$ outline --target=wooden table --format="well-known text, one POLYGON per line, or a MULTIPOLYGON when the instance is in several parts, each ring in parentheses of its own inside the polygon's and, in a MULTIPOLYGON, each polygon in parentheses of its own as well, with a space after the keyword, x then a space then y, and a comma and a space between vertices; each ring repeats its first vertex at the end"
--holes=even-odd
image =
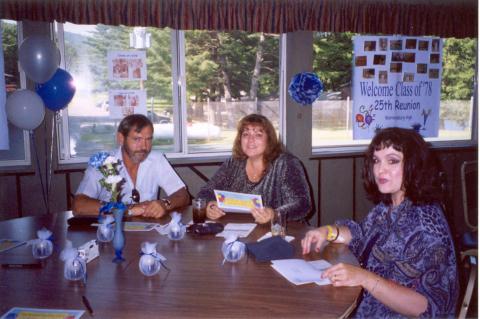
MULTIPOLYGON (((88 283, 66 281, 63 276, 63 263, 58 257, 68 238, 76 247, 96 237, 96 228, 88 227, 69 231, 66 220, 72 216, 71 211, 38 217, 28 217, 0 222, 0 238, 24 240, 35 238, 37 230, 44 226, 54 232, 54 254, 43 262, 43 267, 38 269, 0 269, 0 287, 2 294, 0 301, 0 316, 14 306, 23 307, 76 309, 85 309, 81 299, 82 295, 87 296, 94 311, 94 318, 180 318, 184 317, 207 318, 264 318, 268 317, 289 318, 327 318, 340 317, 352 308, 361 288, 322 286, 311 284, 296 286, 292 284, 271 268, 270 263, 258 263, 251 257, 242 259, 238 264, 222 263, 221 245, 224 239, 209 235, 202 238, 188 233, 182 241, 173 242, 153 230, 149 232, 126 232, 125 262, 119 265, 112 263, 113 253, 112 243, 100 245, 100 257, 90 262, 87 267, 88 283), (157 251, 167 258, 166 264, 172 269, 167 277, 165 270, 153 277, 144 277, 138 267, 140 244, 145 241, 158 242, 157 251)), ((333 263, 342 261, 356 264, 356 260, 345 245, 328 245, 321 255, 315 254, 306 257, 310 260, 323 258, 333 263)), ((295 236, 296 258, 301 258, 300 241, 309 227, 298 223, 288 223, 287 234, 295 236)), ((250 215, 232 214, 223 218, 220 222, 254 222, 250 215)), ((0 259, 14 255, 31 254, 31 247, 23 246, 0 254, 0 259)), ((243 242, 254 241, 269 231, 269 227, 260 225, 243 242)), ((188 211, 184 213, 184 222, 191 219, 188 211)), ((87 311, 83 317, 89 318, 87 311)))

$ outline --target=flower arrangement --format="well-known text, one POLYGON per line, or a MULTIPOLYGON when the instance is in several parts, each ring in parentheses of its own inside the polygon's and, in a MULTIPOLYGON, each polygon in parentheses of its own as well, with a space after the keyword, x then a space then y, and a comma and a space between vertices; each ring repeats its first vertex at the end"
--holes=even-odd
POLYGON ((119 166, 121 165, 121 161, 115 157, 106 152, 99 152, 91 157, 89 161, 89 165, 99 170, 99 172, 104 176, 99 180, 100 185, 110 192, 111 192, 111 197, 110 202, 121 202, 121 198, 122 196, 121 192, 123 184, 125 183, 125 179, 119 174, 119 166))

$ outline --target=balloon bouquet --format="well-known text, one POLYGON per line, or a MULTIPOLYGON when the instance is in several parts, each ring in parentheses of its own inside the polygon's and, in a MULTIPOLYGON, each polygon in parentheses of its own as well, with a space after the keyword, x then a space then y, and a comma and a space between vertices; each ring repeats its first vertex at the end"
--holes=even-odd
MULTIPOLYGON (((26 89, 21 89, 16 91, 9 95, 6 101, 6 114, 9 121, 18 128, 31 131, 29 132, 35 147, 33 130, 39 126, 43 121, 46 107, 55 113, 52 119, 52 135, 51 152, 53 152, 53 138, 55 126, 55 122, 58 112, 67 106, 72 99, 75 93, 75 87, 72 76, 66 71, 57 67, 60 65, 61 57, 60 52, 55 43, 46 36, 35 35, 27 38, 22 42, 19 48, 19 62, 27 77, 36 83, 36 92, 26 89)), ((48 200, 49 179, 47 182, 47 197, 44 196, 45 205, 48 211, 48 200)), ((42 185, 42 192, 44 187, 41 174, 39 174, 42 185)), ((37 167, 40 168, 37 155, 37 167)), ((50 178, 51 176, 51 165, 50 167, 50 178)), ((52 153, 50 157, 52 160, 52 153)))

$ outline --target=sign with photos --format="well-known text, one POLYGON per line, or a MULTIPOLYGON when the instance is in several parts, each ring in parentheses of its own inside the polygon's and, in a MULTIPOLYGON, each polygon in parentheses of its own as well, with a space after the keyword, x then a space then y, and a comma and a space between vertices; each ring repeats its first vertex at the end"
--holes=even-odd
POLYGON ((109 90, 109 112, 111 117, 116 119, 120 119, 128 115, 135 114, 147 114, 146 103, 146 94, 145 90, 109 90))
POLYGON ((378 128, 393 127, 413 128, 425 137, 438 137, 440 96, 442 64, 442 43, 440 38, 401 36, 355 36, 354 40, 353 103, 353 139, 371 139, 378 128))
POLYGON ((108 51, 107 55, 108 67, 108 75, 110 80, 115 80, 119 81, 128 80, 147 80, 146 56, 146 52, 141 50, 133 50, 131 51, 108 51))

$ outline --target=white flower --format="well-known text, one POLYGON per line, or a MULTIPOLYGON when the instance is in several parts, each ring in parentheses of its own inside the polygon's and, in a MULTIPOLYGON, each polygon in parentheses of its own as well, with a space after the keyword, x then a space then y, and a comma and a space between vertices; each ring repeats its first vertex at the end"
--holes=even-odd
POLYGON ((111 175, 107 177, 105 181, 107 181, 105 182, 112 185, 112 186, 117 184, 117 183, 121 182, 123 178, 119 175, 111 175))
POLYGON ((104 165, 117 163, 118 160, 113 156, 108 156, 104 161, 103 163, 104 165))

